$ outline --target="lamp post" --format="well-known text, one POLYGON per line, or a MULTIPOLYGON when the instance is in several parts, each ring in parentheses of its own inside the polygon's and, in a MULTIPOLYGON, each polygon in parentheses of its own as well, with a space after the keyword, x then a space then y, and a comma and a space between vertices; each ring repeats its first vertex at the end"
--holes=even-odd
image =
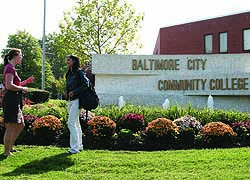
POLYGON ((45 28, 46 22, 45 24, 46 20, 46 0, 44 0, 44 11, 43 26, 43 37, 42 52, 42 90, 44 90, 45 78, 45 28))

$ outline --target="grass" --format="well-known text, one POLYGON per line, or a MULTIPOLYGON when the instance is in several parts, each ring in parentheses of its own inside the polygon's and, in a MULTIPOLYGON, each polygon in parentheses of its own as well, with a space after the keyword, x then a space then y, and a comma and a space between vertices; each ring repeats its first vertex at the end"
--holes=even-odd
MULTIPOLYGON (((49 146, 48 147, 36 146, 17 146, 17 149, 22 151, 10 157, 6 158, 0 157, 0 179, 52 179, 54 180, 61 179, 102 180, 145 180, 188 179, 196 180, 209 179, 250 179, 249 169, 250 163, 249 158, 250 148, 216 149, 194 150, 161 151, 147 152, 114 151, 94 150, 86 150, 74 155, 67 155, 63 153, 69 148, 61 148, 49 146)), ((4 145, 0 145, 2 150, 4 145)))

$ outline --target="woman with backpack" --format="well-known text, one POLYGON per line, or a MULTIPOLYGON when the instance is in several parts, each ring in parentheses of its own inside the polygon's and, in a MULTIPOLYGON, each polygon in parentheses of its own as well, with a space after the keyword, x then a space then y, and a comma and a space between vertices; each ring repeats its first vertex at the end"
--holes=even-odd
POLYGON ((83 78, 84 74, 80 69, 80 61, 78 57, 73 55, 69 55, 67 58, 66 65, 67 63, 68 70, 66 74, 66 89, 64 93, 65 96, 68 101, 68 113, 69 111, 68 120, 68 127, 70 131, 70 148, 66 153, 70 154, 74 154, 78 153, 83 149, 82 140, 82 131, 79 119, 80 110, 79 101, 79 94, 88 88, 88 83, 85 78, 83 78), (79 76, 78 77, 78 73, 83 73, 79 76))

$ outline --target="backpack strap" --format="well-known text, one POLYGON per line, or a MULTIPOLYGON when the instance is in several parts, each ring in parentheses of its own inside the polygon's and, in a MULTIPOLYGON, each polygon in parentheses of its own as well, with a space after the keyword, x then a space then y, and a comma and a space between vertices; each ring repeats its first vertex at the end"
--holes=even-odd
POLYGON ((88 121, 88 110, 86 110, 86 119, 84 120, 88 121))
POLYGON ((81 85, 80 72, 82 70, 77 70, 77 78, 78 86, 80 86, 81 85))

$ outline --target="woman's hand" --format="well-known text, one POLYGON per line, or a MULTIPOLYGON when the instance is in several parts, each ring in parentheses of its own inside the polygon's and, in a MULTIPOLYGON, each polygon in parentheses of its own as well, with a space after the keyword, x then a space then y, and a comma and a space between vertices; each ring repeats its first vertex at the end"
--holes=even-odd
POLYGON ((22 82, 21 81, 21 86, 24 86, 29 83, 33 83, 34 81, 34 77, 32 76, 30 77, 22 82))
POLYGON ((67 99, 68 95, 66 91, 65 90, 64 95, 67 99))
POLYGON ((74 96, 74 92, 71 91, 69 94, 69 97, 73 97, 74 96))
POLYGON ((33 83, 35 78, 32 76, 34 75, 30 76, 27 80, 26 78, 26 84, 31 83, 33 83))

